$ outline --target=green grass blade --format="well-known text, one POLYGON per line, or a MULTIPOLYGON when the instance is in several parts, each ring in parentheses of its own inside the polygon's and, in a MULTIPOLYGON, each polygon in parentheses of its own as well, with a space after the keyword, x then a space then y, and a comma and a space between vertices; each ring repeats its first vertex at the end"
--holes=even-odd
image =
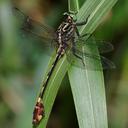
MULTIPOLYGON (((43 119, 38 127, 39 128, 45 128, 47 124, 48 119, 50 115, 51 110, 55 100, 55 98, 57 94, 59 88, 61 84, 61 82, 63 79, 70 65, 69 64, 66 59, 66 56, 65 56, 61 58, 57 64, 54 71, 53 72, 53 73, 47 86, 47 88, 44 95, 43 100, 44 105, 45 109, 45 118, 43 119)), ((55 56, 54 54, 54 57, 51 57, 50 63, 48 67, 49 67, 47 72, 48 72, 54 60, 55 56)), ((47 74, 46 72, 46 74, 45 77, 47 74)))
POLYGON ((79 1, 77 0, 68 0, 68 7, 69 5, 68 9, 69 7, 69 12, 77 12, 79 9, 79 1))
POLYGON ((81 33, 92 33, 102 21, 107 14, 109 13, 110 9, 114 6, 117 1, 118 0, 87 0, 83 5, 80 10, 78 14, 78 21, 84 21, 88 15, 90 15, 89 20, 89 22, 84 26, 82 26, 82 28, 80 30, 81 33))
MULTIPOLYGON (((78 68, 72 66, 68 73, 69 74, 69 78, 71 85, 73 96, 74 101, 77 115, 79 127, 82 128, 106 128, 108 127, 107 122, 107 114, 106 105, 105 90, 104 85, 103 72, 101 71, 86 70, 78 68)), ((81 35, 82 34, 89 33, 91 34, 101 22, 104 17, 114 5, 117 1, 118 0, 87 0, 83 5, 79 12, 77 16, 77 21, 84 21, 88 15, 90 15, 89 20, 87 24, 83 26, 79 29, 81 35)), ((92 49, 95 50, 97 49, 92 49)), ((91 61, 90 64, 92 63, 91 61)))
MULTIPOLYGON (((52 109, 53 103, 54 105, 55 98, 57 94, 58 90, 65 75, 68 70, 69 66, 70 66, 66 59, 66 56, 64 56, 59 62, 56 67, 47 86, 47 88, 44 95, 43 100, 44 105, 45 109, 45 118, 43 119, 38 127, 39 128, 45 128, 47 124, 50 114, 50 113, 52 109)), ((79 7, 78 0, 73 0, 73 2, 69 3, 70 12, 74 11, 74 12, 78 11, 79 7)), ((53 58, 52 56, 51 58, 48 70, 47 72, 48 72, 52 64, 55 56, 55 54, 53 58)), ((46 72, 46 74, 45 77, 47 74, 46 72)))
MULTIPOLYGON (((45 128, 51 111, 53 104, 59 88, 62 80, 68 70, 69 66, 69 65, 66 59, 66 56, 64 56, 59 62, 54 70, 50 80, 48 84, 47 89, 45 92, 43 99, 43 101, 45 109, 45 118, 43 119, 38 127, 39 128, 45 128)), ((99 102, 103 103, 102 108, 104 104, 104 109, 98 110, 100 111, 105 110, 106 113, 106 109, 105 106, 106 106, 104 102, 105 102, 104 89, 103 84, 103 80, 101 80, 100 82, 99 80, 98 87, 95 89, 100 90, 100 89, 103 91, 100 91, 99 96, 97 101, 99 104, 99 102), (100 97, 101 96, 103 97, 100 97)), ((85 10, 83 11, 80 8, 80 13, 78 13, 78 20, 82 20, 82 16, 84 20, 88 15, 89 14, 93 11, 94 11, 94 7, 91 11, 88 11, 89 6, 87 3, 85 10), (86 10, 86 13, 83 13, 85 12, 86 10)), ((95 79, 97 79, 100 77, 100 79, 103 78, 102 72, 100 72, 88 71, 87 74, 90 79, 90 75, 92 79, 94 76, 94 83, 95 83, 95 79), (95 77, 96 75, 97 77, 97 78, 95 77)), ((80 29, 81 33, 84 33, 84 30, 90 30, 85 28, 89 26, 89 28, 90 28, 93 22, 91 22, 96 20, 92 18, 95 16, 93 15, 92 15, 89 21, 90 23, 90 27, 89 25, 85 26, 80 29)), ((75 78, 72 77, 76 75, 73 75, 73 71, 77 71, 72 68, 73 70, 70 70, 69 77, 70 75, 71 84, 73 85, 75 84, 71 81, 75 78)), ((73 7, 69 6, 69 7, 73 8, 69 10, 78 10, 78 2, 76 2, 77 6, 75 4, 73 7)), ((53 59, 55 56, 52 58, 51 58, 48 70, 49 70, 51 65, 52 65, 53 59)), ((85 80, 85 78, 80 77, 83 79, 83 83, 84 83, 88 80, 85 80)), ((89 101, 92 101, 90 93, 89 93, 88 97, 89 96, 91 100, 89 101)), ((93 122, 91 119, 90 121, 92 121, 92 123, 94 123, 95 118, 93 118, 93 122)), ((103 121, 104 117, 102 120, 104 125, 104 123, 107 120, 103 121)), ((88 87, 90 90, 92 90, 91 89, 89 85, 88 87)), ((92 2, 92 6, 94 4, 93 0, 92 2)), ((82 127, 80 122, 79 120, 79 124, 82 127)), ((82 8, 84 8, 85 4, 84 4, 82 8)), ((88 32, 90 32, 94 29, 92 29, 88 32)), ((78 106, 76 104, 76 110, 78 106)), ((76 99, 75 96, 74 96, 74 100, 76 99)), ((95 25, 96 27, 96 23, 94 21, 95 25)), ((78 87, 75 87, 74 85, 74 87, 78 89, 78 87)), ((74 94, 75 95, 74 91, 73 92, 73 96, 74 94)), ((77 116, 79 115, 77 111, 77 116)), ((98 21, 97 26, 99 23, 98 21)), ((84 71, 82 70, 81 70, 82 72, 84 71)), ((77 102, 74 103, 77 104, 77 102)), ((84 121, 82 120, 81 120, 82 122, 84 121)), ((92 107, 93 109, 93 104, 92 107)), ((88 123, 88 120, 86 120, 87 121, 88 123)), ((83 87, 82 85, 81 87, 83 87)), ((93 115, 92 113, 91 115, 93 115)), ((79 117, 77 118, 79 119, 79 117)), ((90 119, 92 118, 88 118, 90 119)), ((95 93, 94 94, 95 96, 95 93)), ((97 109, 96 110, 97 112, 97 109)), ((90 116, 90 113, 89 114, 90 116)), ((75 74, 75 72, 74 73, 75 74)))

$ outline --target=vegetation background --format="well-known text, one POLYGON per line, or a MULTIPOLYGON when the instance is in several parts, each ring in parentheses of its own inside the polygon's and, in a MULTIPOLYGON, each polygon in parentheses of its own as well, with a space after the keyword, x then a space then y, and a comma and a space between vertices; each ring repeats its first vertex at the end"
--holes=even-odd
MULTIPOLYGON (((67 1, 63 0, 40 0, 36 1, 24 0, 11 1, 7 0, 1 0, 0 3, 0 128, 27 128, 31 127, 31 121, 33 108, 39 89, 42 78, 42 74, 46 71, 48 60, 49 62, 49 56, 45 55, 41 43, 37 43, 37 39, 22 33, 20 30, 20 25, 16 24, 17 19, 22 21, 22 17, 16 17, 11 14, 11 6, 15 5, 32 17, 37 20, 48 24, 55 29, 62 20, 62 14, 68 10, 67 1)), ((108 123, 110 128, 128 128, 128 99, 127 101, 128 93, 128 52, 128 21, 128 0, 121 0, 116 4, 103 21, 101 25, 98 27, 94 33, 97 39, 109 41, 114 45, 114 51, 106 55, 106 57, 113 61, 117 68, 114 70, 106 71, 104 72, 105 78, 106 91, 108 114, 108 123)), ((72 95, 67 75, 63 81, 54 105, 48 124, 48 128, 78 128, 78 126, 72 95)))

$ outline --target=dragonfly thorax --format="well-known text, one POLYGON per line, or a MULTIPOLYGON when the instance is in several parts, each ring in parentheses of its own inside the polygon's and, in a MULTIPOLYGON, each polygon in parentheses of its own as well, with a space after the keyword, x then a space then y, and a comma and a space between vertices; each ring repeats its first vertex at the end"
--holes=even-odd
POLYGON ((64 43, 70 40, 74 35, 76 26, 75 25, 72 17, 70 16, 68 16, 64 22, 63 21, 59 27, 58 26, 57 33, 57 42, 60 44, 64 43))

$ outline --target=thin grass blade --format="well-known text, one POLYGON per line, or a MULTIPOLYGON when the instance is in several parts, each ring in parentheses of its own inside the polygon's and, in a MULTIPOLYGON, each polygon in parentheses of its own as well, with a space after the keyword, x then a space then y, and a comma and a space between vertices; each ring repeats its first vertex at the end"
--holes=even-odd
POLYGON ((79 1, 77 0, 68 0, 68 4, 69 12, 78 12, 79 8, 79 1))
MULTIPOLYGON (((108 128, 107 120, 107 116, 106 101, 105 94, 104 81, 103 74, 102 70, 97 71, 86 69, 82 69, 75 67, 72 66, 68 72, 72 90, 76 111, 78 122, 80 128, 108 128)), ((77 20, 78 22, 83 21, 89 16, 89 18, 87 24, 79 28, 80 33, 81 35, 87 33, 91 34, 101 22, 105 16, 107 14, 117 1, 118 0, 87 0, 80 9, 77 16, 77 20)), ((89 60, 84 60, 84 62, 88 61, 87 64, 88 63, 94 63, 92 62, 93 61, 89 62, 89 60)), ((93 49, 92 48, 92 52, 97 50, 97 48, 93 49)), ((99 55, 98 51, 94 54, 99 55)))
MULTIPOLYGON (((45 128, 47 124, 48 118, 49 120, 50 113, 52 109, 52 107, 54 103, 56 96, 62 81, 70 65, 69 64, 66 59, 66 56, 65 56, 61 58, 57 64, 54 70, 49 82, 47 86, 47 88, 44 94, 43 98, 43 102, 45 109, 45 118, 43 119, 38 127, 39 128, 45 128)), ((55 55, 53 55, 50 60, 48 68, 48 70, 46 73, 45 78, 46 76, 48 71, 49 71, 50 67, 51 67, 55 57, 55 55)))

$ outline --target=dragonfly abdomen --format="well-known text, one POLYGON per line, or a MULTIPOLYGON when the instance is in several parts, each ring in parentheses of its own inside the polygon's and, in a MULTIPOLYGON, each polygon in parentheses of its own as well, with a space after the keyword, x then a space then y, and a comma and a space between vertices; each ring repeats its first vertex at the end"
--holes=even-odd
POLYGON ((61 44, 58 49, 56 57, 55 56, 55 61, 54 61, 50 70, 47 74, 46 80, 44 81, 42 89, 40 93, 34 109, 33 116, 33 125, 38 125, 43 118, 45 114, 44 107, 44 106, 41 100, 43 97, 44 93, 46 89, 46 87, 52 74, 55 67, 59 59, 63 56, 65 52, 65 49, 61 44))

